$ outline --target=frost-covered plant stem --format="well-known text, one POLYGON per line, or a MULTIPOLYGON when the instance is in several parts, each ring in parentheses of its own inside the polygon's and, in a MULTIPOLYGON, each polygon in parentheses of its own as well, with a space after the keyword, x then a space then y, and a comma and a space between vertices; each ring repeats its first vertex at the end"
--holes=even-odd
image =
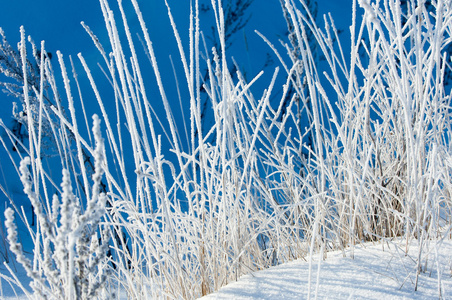
MULTIPOLYGON (((281 46, 289 58, 286 62, 278 48, 269 42, 286 73, 282 94, 275 94, 279 69, 275 70, 266 90, 257 98, 249 89, 262 76, 261 71, 248 83, 239 70, 234 77, 229 72, 223 8, 221 2, 211 1, 221 46, 201 54, 198 0, 191 4, 188 53, 184 47, 168 4, 168 13, 178 47, 190 102, 190 133, 189 147, 185 150, 179 138, 179 125, 173 115, 154 49, 137 1, 131 0, 139 22, 167 120, 160 120, 151 108, 158 94, 146 86, 141 59, 136 50, 122 0, 118 2, 121 22, 117 22, 107 0, 100 0, 111 49, 104 48, 92 31, 84 25, 104 59, 106 73, 112 85, 117 111, 109 116, 106 107, 111 99, 99 87, 82 55, 77 55, 92 87, 82 93, 93 93, 100 107, 109 145, 104 150, 97 116, 94 120, 95 149, 80 132, 69 78, 62 54, 57 54, 71 116, 66 118, 61 107, 51 109, 60 120, 52 126, 64 179, 61 188, 57 186, 37 156, 38 150, 28 149, 32 158, 23 160, 20 169, 25 190, 36 212, 39 227, 33 235, 36 249, 43 249, 44 256, 35 253, 34 265, 25 267, 39 272, 34 285, 42 295, 68 297, 108 295, 105 276, 109 271, 114 274, 113 283, 131 299, 160 298, 195 298, 214 291, 244 274, 319 252, 325 258, 329 250, 350 248, 361 242, 404 238, 407 247, 418 241, 417 273, 430 254, 425 249, 429 243, 437 243, 449 234, 452 190, 450 169, 452 165, 449 142, 452 138, 450 98, 442 79, 446 65, 442 50, 451 41, 450 2, 436 1, 436 15, 429 15, 421 3, 403 25, 397 0, 383 0, 377 4, 362 0, 354 3, 350 59, 345 56, 333 19, 325 16, 325 29, 320 29, 309 14, 302 13, 293 0, 284 0, 286 17, 293 26, 293 40, 281 46), (206 132, 201 127, 200 91, 201 85, 211 101, 215 124, 206 132), (87 173, 84 163, 85 152, 96 158, 91 184, 86 173, 80 181, 77 171, 87 173), (322 72, 311 47, 313 39, 324 57, 327 71, 322 72), (300 126, 300 111, 307 111, 310 126, 304 132, 300 126), (204 83, 201 71, 203 60, 210 76, 204 83), (112 269, 107 266, 106 250, 111 250, 112 269), (281 103, 273 108, 269 100, 274 94, 281 103), (79 180, 84 190, 72 189, 74 179, 79 180), (163 133, 154 125, 156 118, 165 127, 163 133), (313 144, 303 143, 309 133, 313 144), (121 41, 121 31, 126 32, 126 41, 121 41), (123 152, 126 147, 134 150, 130 153, 123 152), (106 244, 111 235, 111 248, 106 244)), ((15 255, 21 255, 14 234, 12 211, 8 210, 8 231, 15 255)), ((42 132, 30 129, 30 147, 37 147, 42 132)), ((57 98, 55 76, 47 64, 46 76, 57 98)), ((311 262, 307 297, 311 296, 315 269, 311 262)), ((321 275, 318 262, 316 290, 321 275)), ((39 117, 48 116, 43 108, 39 117)))
POLYGON ((24 191, 32 203, 37 218, 37 231, 34 236, 35 247, 33 265, 24 255, 20 245, 17 241, 17 228, 14 222, 14 211, 9 208, 5 211, 6 223, 11 250, 16 256, 18 261, 24 268, 29 276, 33 281, 31 286, 36 294, 42 299, 86 299, 97 296, 106 289, 106 283, 109 272, 106 255, 108 248, 109 232, 104 230, 100 223, 101 219, 105 216, 106 195, 100 192, 100 182, 104 167, 104 154, 103 141, 100 131, 100 119, 94 115, 94 136, 96 143, 96 148, 93 153, 96 163, 96 171, 93 177, 94 184, 91 193, 92 197, 87 202, 86 210, 82 213, 80 200, 75 195, 72 189, 71 176, 67 170, 63 168, 63 180, 61 186, 61 203, 55 193, 53 199, 51 211, 45 212, 36 192, 40 188, 31 181, 32 175, 29 170, 31 161, 28 156, 20 164, 21 180, 24 186, 24 191))

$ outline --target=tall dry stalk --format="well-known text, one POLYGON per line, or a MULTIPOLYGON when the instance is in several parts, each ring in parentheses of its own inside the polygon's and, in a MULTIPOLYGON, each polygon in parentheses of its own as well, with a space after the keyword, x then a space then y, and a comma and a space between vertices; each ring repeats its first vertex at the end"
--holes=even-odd
MULTIPOLYGON (((142 73, 143 63, 137 52, 122 2, 118 1, 117 16, 107 0, 100 1, 110 43, 108 48, 84 25, 104 59, 104 69, 111 83, 116 112, 109 115, 107 91, 99 89, 82 55, 77 55, 91 86, 79 90, 97 99, 105 128, 105 163, 93 166, 94 171, 103 173, 104 179, 90 181, 84 159, 88 156, 99 157, 99 152, 78 126, 80 121, 73 104, 75 100, 62 55, 58 61, 64 80, 64 89, 70 115, 65 114, 49 60, 42 56, 41 66, 58 106, 32 106, 30 98, 44 104, 43 94, 23 81, 29 129, 30 178, 36 197, 34 206, 51 215, 54 209, 51 195, 59 189, 40 158, 40 142, 44 132, 35 120, 46 120, 55 138, 58 154, 53 160, 63 169, 71 169, 64 182, 75 182, 73 196, 89 209, 89 200, 102 191, 108 200, 101 227, 111 229, 109 272, 114 274, 109 283, 132 299, 161 298, 195 298, 209 293, 247 273, 319 252, 352 247, 357 243, 403 237, 408 248, 415 240, 419 242, 418 270, 428 254, 422 251, 428 243, 435 243, 450 234, 451 182, 450 128, 451 114, 449 93, 443 81, 447 58, 441 53, 450 42, 450 1, 437 1, 435 14, 430 16, 422 3, 410 11, 403 26, 399 4, 396 0, 385 0, 378 6, 367 1, 354 1, 350 57, 342 51, 338 32, 331 18, 325 17, 325 29, 320 29, 311 17, 301 12, 292 0, 284 1, 285 16, 293 26, 291 44, 282 44, 288 59, 267 39, 279 60, 286 79, 278 108, 270 105, 280 71, 276 68, 267 89, 257 98, 249 89, 263 72, 247 83, 239 71, 235 81, 228 70, 222 2, 212 1, 220 45, 202 54, 198 1, 193 1, 189 32, 190 45, 183 45, 169 7, 168 12, 178 46, 190 109, 189 150, 181 145, 178 128, 180 124, 175 120, 152 43, 137 1, 131 0, 141 28, 141 34, 157 83, 156 87, 165 110, 165 119, 161 120, 152 109, 157 93, 148 89, 142 73), (208 131, 203 131, 201 119, 201 86, 212 103, 215 125, 208 131), (311 46, 314 38, 329 70, 321 74, 311 46), (304 130, 299 126, 302 109, 310 117, 310 128, 304 130), (311 145, 302 144, 308 131, 312 141, 311 145), (155 124, 166 123, 163 135, 155 124), (202 68, 207 69, 208 80, 204 81, 202 68), (121 40, 120 31, 125 31, 126 41, 121 40)), ((25 75, 27 68, 24 37, 21 50, 25 75)), ((75 289, 67 285, 70 295, 75 289)))

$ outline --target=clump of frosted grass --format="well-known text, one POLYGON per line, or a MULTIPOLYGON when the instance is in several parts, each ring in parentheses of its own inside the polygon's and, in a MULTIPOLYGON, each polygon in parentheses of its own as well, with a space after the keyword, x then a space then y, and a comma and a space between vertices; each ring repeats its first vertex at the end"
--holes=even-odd
MULTIPOLYGON (((407 15, 402 15, 399 1, 386 0, 377 4, 366 1, 358 1, 361 8, 357 7, 357 0, 353 4, 353 22, 351 28, 351 60, 344 59, 337 31, 330 17, 325 17, 325 30, 321 29, 295 8, 293 1, 286 1, 285 6, 294 25, 298 49, 302 54, 302 60, 290 60, 292 65, 301 64, 305 72, 306 92, 299 95, 304 103, 311 102, 314 138, 313 159, 307 164, 309 185, 316 188, 308 192, 316 199, 313 217, 313 246, 341 248, 365 241, 387 241, 397 237, 405 239, 406 252, 413 241, 420 244, 414 289, 418 287, 418 278, 424 264, 433 257, 425 249, 432 243, 439 247, 442 239, 450 235, 451 193, 450 168, 451 157, 450 150, 451 129, 450 88, 443 79, 449 60, 445 51, 451 40, 451 1, 437 1, 431 13, 423 3, 409 2, 407 15), (326 93, 327 87, 319 74, 306 38, 306 30, 312 30, 328 65, 328 70, 322 74, 335 93, 326 93), (361 21, 357 18, 359 9, 364 13, 361 21)), ((438 293, 442 293, 439 282, 438 293)))
MULTIPOLYGON (((87 299, 96 297, 104 298, 110 293, 107 289, 107 280, 112 270, 107 266, 108 260, 107 254, 110 232, 100 223, 106 212, 105 207, 107 197, 104 193, 100 193, 100 183, 103 172, 103 141, 100 134, 100 121, 95 114, 93 131, 97 146, 93 153, 96 160, 96 171, 93 177, 93 183, 92 196, 88 201, 86 209, 82 211, 80 200, 75 195, 72 188, 71 175, 67 169, 63 169, 61 189, 52 196, 52 207, 48 211, 42 204, 39 198, 39 186, 34 186, 29 169, 31 162, 30 157, 25 157, 20 164, 21 179, 25 193, 31 201, 37 221, 36 231, 32 230, 30 224, 26 222, 34 243, 33 261, 29 260, 24 253, 21 245, 18 241, 17 230, 14 219, 14 211, 9 207, 5 212, 7 232, 11 250, 32 281, 30 285, 35 295, 41 299, 87 299)), ((26 219, 25 211, 22 216, 26 219)))
MULTIPOLYGON (((283 44, 288 60, 268 41, 281 63, 260 98, 252 94, 250 88, 263 72, 247 83, 239 71, 234 81, 228 70, 222 5, 212 0, 220 44, 219 48, 201 54, 198 8, 196 0, 190 16, 190 44, 184 48, 169 8, 168 12, 178 45, 190 103, 189 148, 182 146, 153 47, 136 0, 131 0, 139 21, 145 48, 150 60, 167 118, 161 121, 153 112, 150 96, 141 72, 142 68, 121 2, 118 0, 122 29, 107 0, 100 0, 111 48, 109 54, 91 30, 84 24, 104 59, 106 73, 112 85, 118 112, 108 116, 105 98, 82 55, 78 55, 101 111, 108 141, 105 151, 96 118, 94 129, 96 148, 80 133, 71 86, 62 54, 58 54, 70 115, 66 116, 60 99, 50 109, 58 118, 57 122, 47 119, 53 129, 63 172, 63 183, 60 190, 43 166, 39 153, 42 130, 35 131, 32 123, 49 115, 44 107, 33 111, 27 101, 44 97, 24 84, 30 140, 27 159, 21 165, 24 186, 36 212, 38 223, 37 231, 30 230, 35 242, 34 267, 23 257, 24 265, 41 295, 88 295, 94 285, 106 296, 105 274, 113 274, 111 283, 132 299, 161 298, 195 298, 213 291, 247 273, 319 252, 326 256, 329 249, 344 249, 368 241, 387 243, 402 238, 407 249, 414 242, 419 243, 415 288, 421 266, 432 259, 428 244, 438 245, 450 234, 451 224, 450 94, 446 92, 444 73, 448 65, 443 51, 450 42, 450 1, 436 1, 434 14, 429 14, 424 5, 410 7, 403 24, 399 1, 385 0, 378 5, 367 1, 354 1, 350 59, 342 50, 338 33, 331 18, 325 16, 325 28, 321 29, 290 0, 284 2, 285 17, 293 26, 291 45, 283 44), (212 104, 215 123, 208 132, 201 130, 201 87, 205 90, 212 104), (307 38, 309 29, 328 65, 328 71, 321 74, 307 38), (287 78, 278 108, 271 107, 269 99, 275 92, 278 75, 287 78), (167 150, 155 123, 166 123, 164 135, 172 145, 167 150), (88 155, 95 159, 91 183, 86 161, 88 155), (40 248, 51 252, 52 263, 37 254, 40 248), (283 104, 291 87, 295 90, 283 114, 283 104), (310 120, 310 128, 301 128, 302 113, 310 120), (302 144, 307 131, 311 135, 313 145, 302 144), (208 80, 203 81, 201 67, 207 68, 208 80), (108 244, 111 264, 105 265, 108 244), (124 30, 127 41, 122 41, 118 32, 124 30), (59 217, 60 227, 48 221, 59 217), (127 171, 128 163, 133 164, 134 174, 127 171), (123 152, 126 145, 131 147, 132 152, 123 152), (96 243, 98 234, 102 234, 101 243, 96 243), (80 270, 89 278, 85 283, 80 270)), ((7 226, 13 251, 22 262, 20 246, 14 236, 12 210, 8 210, 7 226)), ((55 98, 58 94, 49 60, 42 60, 42 66, 55 98)), ((21 52, 25 65, 26 49, 23 35, 21 52)), ((438 294, 443 292, 438 278, 438 294)), ((312 296, 310 285, 306 296, 312 296)), ((84 87, 83 94, 92 92, 84 87)))

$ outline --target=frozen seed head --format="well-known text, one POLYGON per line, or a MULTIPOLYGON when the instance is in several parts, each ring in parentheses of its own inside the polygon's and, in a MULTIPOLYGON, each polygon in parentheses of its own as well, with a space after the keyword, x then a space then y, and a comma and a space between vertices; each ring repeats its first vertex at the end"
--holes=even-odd
POLYGON ((365 11, 365 16, 367 21, 372 23, 377 22, 377 18, 375 14, 375 12, 371 5, 369 0, 359 0, 359 4, 365 11))
POLYGON ((20 163, 20 168, 19 166, 20 174, 21 174, 20 179, 22 183, 24 186, 24 192, 29 196, 32 191, 32 183, 30 179, 30 174, 28 168, 28 167, 30 164, 30 157, 26 156, 20 163))
POLYGON ((14 211, 10 208, 8 207, 5 211, 5 225, 7 229, 7 236, 9 241, 11 245, 11 247, 15 246, 17 242, 17 230, 16 226, 14 222, 14 211))

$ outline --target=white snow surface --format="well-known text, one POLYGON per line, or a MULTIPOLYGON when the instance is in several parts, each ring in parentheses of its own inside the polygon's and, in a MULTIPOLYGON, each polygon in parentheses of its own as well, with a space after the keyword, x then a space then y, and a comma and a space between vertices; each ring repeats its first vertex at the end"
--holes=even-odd
MULTIPOLYGON (((416 270, 416 264, 418 260, 419 248, 416 241, 411 241, 407 255, 405 255, 406 243, 402 241, 388 241, 356 245, 353 251, 354 257, 352 259, 352 249, 348 248, 343 251, 328 252, 323 260, 321 255, 314 255, 311 262, 311 286, 309 290, 309 273, 310 265, 309 258, 301 259, 242 276, 238 281, 230 283, 216 292, 201 298, 202 300, 223 299, 309 299, 344 299, 439 299, 438 286, 438 273, 440 276, 442 299, 452 299, 452 240, 429 241, 428 250, 421 253, 422 269, 418 281, 418 288, 415 292, 416 270)), ((29 299, 16 289, 17 295, 6 287, 7 283, 2 281, 3 289, 0 299, 10 300, 15 299, 22 300, 29 299)), ((27 280, 23 280, 24 286, 28 286, 27 280)), ((125 294, 119 298, 127 299, 125 294)), ((22 278, 20 271, 18 276, 22 278)))
POLYGON ((323 299, 438 299, 438 269, 440 274, 442 295, 443 299, 452 299, 452 241, 449 240, 429 245, 429 252, 421 253, 423 265, 418 281, 418 288, 415 292, 416 270, 416 262, 419 254, 417 246, 411 245, 407 255, 405 255, 405 243, 401 242, 369 243, 355 246, 353 260, 351 247, 344 251, 336 251, 327 253, 327 259, 319 261, 319 255, 314 256, 311 263, 311 286, 309 290, 309 260, 301 259, 243 276, 238 281, 228 284, 215 293, 200 298, 204 300, 217 299, 298 299, 318 298, 323 299), (440 262, 439 266, 434 262, 437 254, 440 262))

